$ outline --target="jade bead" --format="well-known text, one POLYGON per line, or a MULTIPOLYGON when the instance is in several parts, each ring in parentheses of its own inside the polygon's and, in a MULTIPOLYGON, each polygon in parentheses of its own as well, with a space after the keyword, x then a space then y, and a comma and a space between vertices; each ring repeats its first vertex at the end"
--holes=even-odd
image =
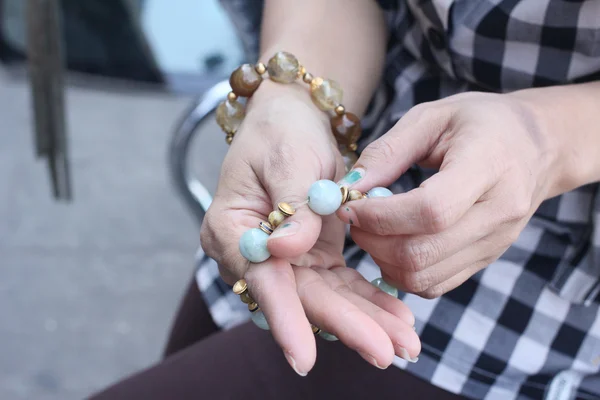
POLYGON ((328 215, 332 214, 340 207, 342 200, 342 194, 339 186, 335 182, 328 180, 319 180, 311 185, 308 192, 308 205, 313 212, 320 215, 328 215))
POLYGON ((321 331, 318 335, 325 340, 330 341, 335 341, 339 340, 336 336, 325 331, 321 330, 321 331))
POLYGON ((254 228, 247 231, 241 236, 239 244, 240 252, 244 258, 253 263, 259 263, 265 261, 271 256, 267 248, 267 240, 269 235, 258 228, 254 228))
POLYGON ((266 319, 263 312, 261 310, 257 310, 257 311, 252 312, 251 317, 252 320, 255 325, 261 329, 265 330, 269 330, 270 328, 266 319))
POLYGON ((384 187, 376 187, 374 188, 373 188, 367 192, 367 197, 369 198, 382 197, 386 197, 391 196, 394 194, 390 190, 384 187))
POLYGON ((397 298, 398 296, 398 289, 390 285, 381 278, 377 278, 370 282, 372 284, 377 287, 384 292, 392 296, 397 298))

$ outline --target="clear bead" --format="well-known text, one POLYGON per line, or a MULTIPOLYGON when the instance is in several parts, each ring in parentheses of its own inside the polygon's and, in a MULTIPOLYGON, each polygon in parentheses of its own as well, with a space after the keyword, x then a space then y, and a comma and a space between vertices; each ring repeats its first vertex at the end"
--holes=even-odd
POLYGON ((220 104, 217 108, 216 113, 216 120, 221 129, 227 133, 235 133, 238 129, 240 125, 244 118, 245 114, 244 107, 238 101, 234 101, 226 100, 220 104))
POLYGON ((330 111, 335 109, 335 107, 342 103, 343 91, 340 85, 336 81, 327 79, 315 78, 311 83, 311 97, 315 104, 323 111, 330 111))
POLYGON ((293 82, 297 79, 299 71, 299 63, 295 56, 289 53, 280 51, 275 54, 268 62, 267 69, 269 76, 273 81, 281 83, 289 83, 293 82))

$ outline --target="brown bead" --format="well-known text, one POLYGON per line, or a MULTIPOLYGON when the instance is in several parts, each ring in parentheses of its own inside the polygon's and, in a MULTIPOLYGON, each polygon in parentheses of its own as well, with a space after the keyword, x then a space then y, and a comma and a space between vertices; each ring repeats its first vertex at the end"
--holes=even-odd
POLYGON ((349 191, 349 199, 350 201, 363 199, 363 194, 359 191, 355 189, 349 191))
POLYGON ((230 101, 226 100, 220 104, 217 108, 216 113, 216 120, 221 129, 227 133, 235 133, 243 120, 245 115, 245 111, 243 105, 237 101, 230 101))
POLYGON ((348 148, 344 146, 340 146, 340 149, 344 163, 345 163, 346 171, 347 172, 353 167, 356 162, 357 162, 358 158, 357 154, 353 151, 349 150, 348 148))
POLYGON ((262 77, 251 64, 244 64, 239 67, 231 74, 229 82, 232 89, 235 94, 242 97, 250 97, 256 90, 262 82, 262 77))
POLYGON ((362 129, 360 123, 360 119, 355 115, 351 113, 344 113, 346 114, 333 116, 330 121, 332 131, 339 144, 348 146, 356 142, 359 138, 362 132, 362 129))
POLYGON ((277 210, 273 211, 269 214, 268 219, 269 223, 275 228, 279 226, 284 220, 286 217, 280 210, 277 210))

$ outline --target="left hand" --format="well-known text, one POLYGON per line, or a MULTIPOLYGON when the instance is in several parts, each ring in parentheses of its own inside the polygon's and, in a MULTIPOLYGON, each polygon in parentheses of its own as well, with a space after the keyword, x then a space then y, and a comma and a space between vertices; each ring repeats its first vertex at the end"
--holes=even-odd
POLYGON ((350 202, 338 210, 338 217, 352 225, 351 234, 356 243, 371 255, 381 269, 384 279, 404 291, 414 293, 426 298, 437 297, 458 286, 478 271, 492 263, 514 242, 542 201, 557 194, 555 181, 560 162, 556 145, 546 132, 533 107, 523 99, 507 94, 466 93, 414 107, 386 134, 365 149, 355 167, 364 176, 351 187, 365 192, 374 186, 389 186, 415 162, 424 167, 438 168, 439 172, 411 191, 385 198, 375 198, 350 202))

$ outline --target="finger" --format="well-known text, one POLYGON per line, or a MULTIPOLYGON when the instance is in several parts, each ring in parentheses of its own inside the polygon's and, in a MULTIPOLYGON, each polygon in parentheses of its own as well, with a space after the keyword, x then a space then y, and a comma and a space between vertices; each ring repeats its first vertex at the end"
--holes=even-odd
POLYGON ((347 203, 340 213, 342 220, 353 220, 353 226, 378 235, 388 235, 438 233, 454 225, 473 205, 477 200, 493 186, 495 179, 487 173, 481 173, 481 169, 485 164, 478 155, 479 159, 448 163, 437 173, 427 180, 419 187, 408 192, 387 197, 360 200, 347 203))
POLYGON ((314 336, 298 295, 294 273, 290 264, 283 260, 272 257, 265 262, 258 264, 251 264, 245 276, 251 296, 258 303, 266 318, 274 338, 282 349, 291 366, 299 375, 304 376, 312 369, 316 359, 316 345, 314 336))
POLYGON ((342 182, 363 192, 377 186, 388 186, 407 170, 411 165, 426 157, 439 138, 448 128, 452 115, 452 108, 439 102, 422 104, 414 107, 402 117, 390 131, 367 146, 362 152, 353 169, 342 182))
MULTIPOLYGON (((284 144, 281 149, 272 151, 265 163, 262 182, 273 203, 273 209, 277 211, 277 206, 281 201, 291 204, 296 210, 294 215, 286 218, 270 237, 268 241, 268 248, 272 255, 287 259, 299 256, 307 252, 313 247, 319 236, 322 222, 321 217, 311 211, 305 202, 309 188, 313 183, 321 178, 321 172, 318 167, 311 168, 303 165, 293 150, 286 149, 284 144)), ((331 171, 332 178, 335 171, 331 171)))
POLYGON ((463 218, 446 230, 436 234, 401 235, 393 236, 380 236, 355 227, 351 227, 351 234, 353 239, 358 246, 373 256, 388 263, 401 266, 408 271, 421 271, 450 257, 488 235, 502 222, 497 219, 491 217, 492 213, 487 202, 481 202, 473 205, 463 218))
POLYGON ((508 245, 494 243, 489 236, 478 241, 447 259, 439 263, 420 271, 411 271, 396 264, 390 264, 373 256, 374 260, 384 273, 387 281, 395 286, 400 290, 411 293, 426 293, 436 286, 450 279, 456 275, 462 274, 462 271, 472 265, 480 265, 485 266, 490 263, 506 249, 508 245))
POLYGON ((409 325, 414 326, 415 320, 414 315, 404 303, 398 299, 387 294, 366 280, 362 275, 352 268, 342 267, 337 267, 329 270, 337 275, 350 287, 353 292, 374 304, 399 318, 409 325))
POLYGON ((386 368, 393 362, 394 348, 389 337, 381 327, 360 309, 330 287, 316 271, 310 268, 293 267, 298 289, 298 294, 301 300, 308 319, 323 329, 334 334, 350 348, 356 351, 366 360, 379 368, 386 368))
MULTIPOLYGON (((337 274, 330 270, 319 268, 313 268, 330 287, 350 302, 354 304, 380 326, 386 332, 394 347, 395 354, 400 357, 411 361, 420 353, 420 340, 410 324, 381 308, 353 291, 351 287, 337 274)), ((369 283, 363 280, 364 283, 368 284, 369 283)))
POLYGON ((428 299, 433 299, 439 297, 448 292, 458 287, 482 269, 488 266, 492 262, 482 260, 469 266, 447 280, 436 285, 423 292, 416 294, 419 296, 428 299))

